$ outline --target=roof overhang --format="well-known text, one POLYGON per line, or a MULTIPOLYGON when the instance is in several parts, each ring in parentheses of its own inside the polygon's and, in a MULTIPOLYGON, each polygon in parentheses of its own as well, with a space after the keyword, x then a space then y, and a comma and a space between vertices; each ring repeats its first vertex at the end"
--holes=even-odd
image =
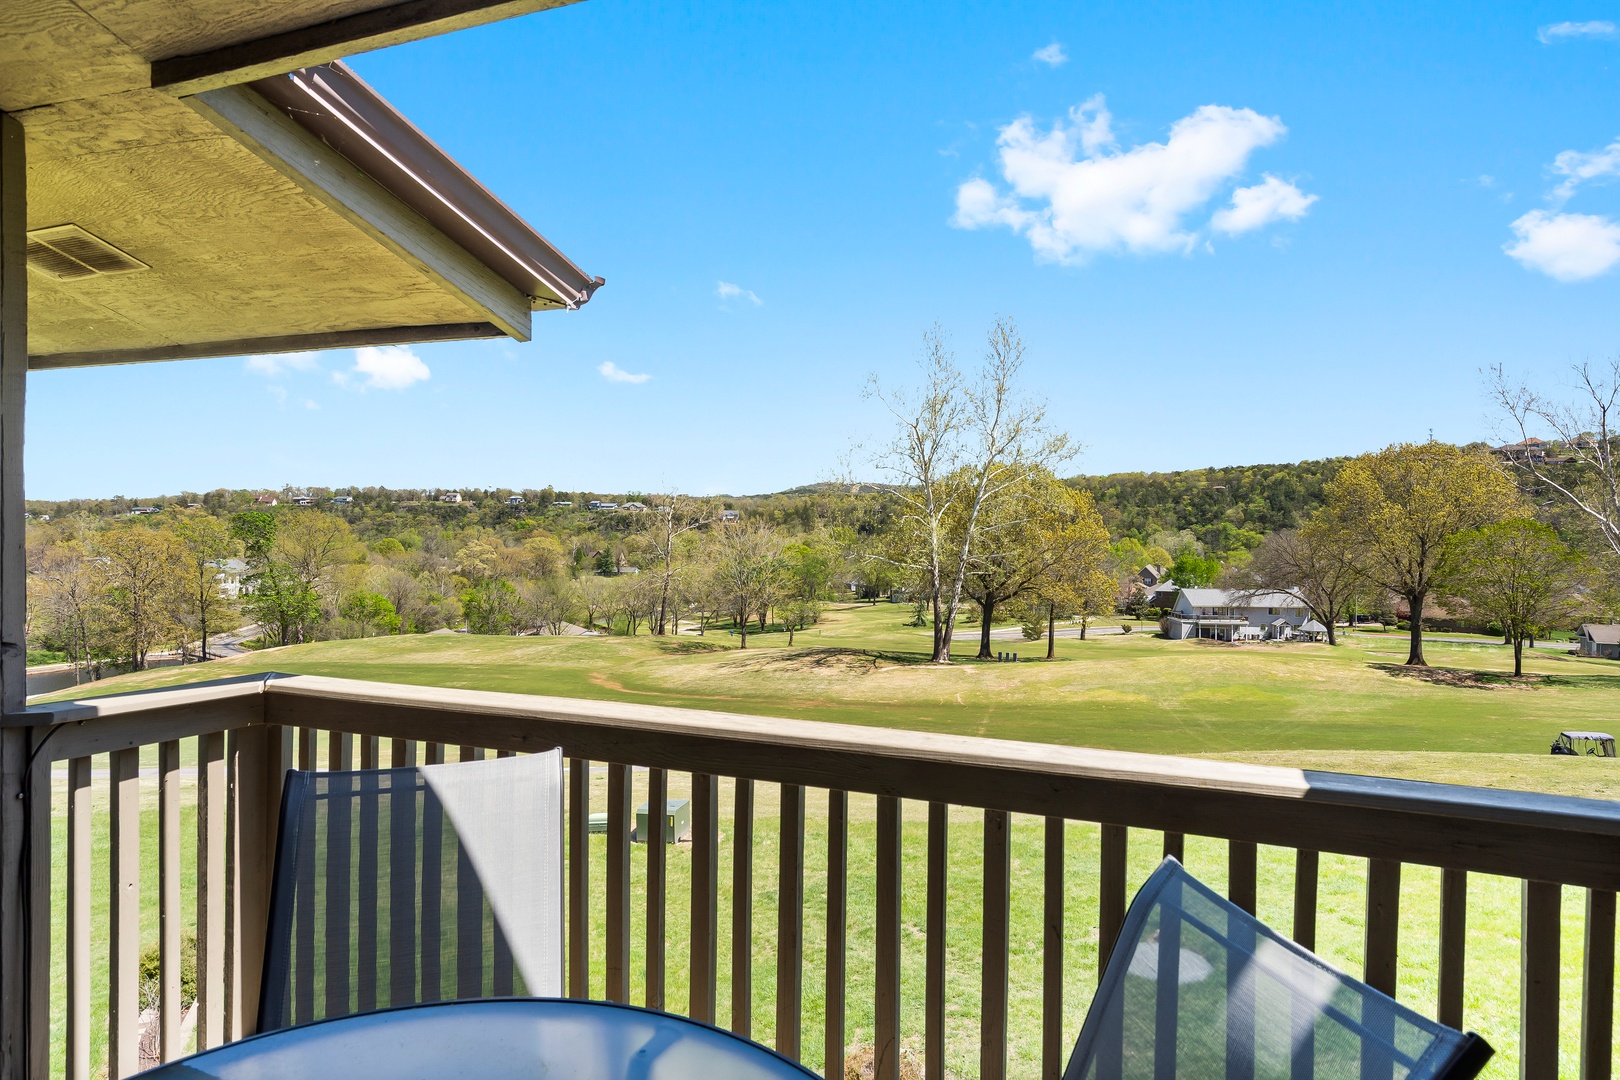
POLYGON ((167 0, 30 0, 56 18, 52 34, 11 6, 0 5, 0 107, 20 119, 27 137, 30 232, 71 223, 130 258, 135 271, 65 277, 29 272, 30 368, 44 368, 495 336, 528 339, 531 311, 578 308, 600 286, 340 63, 335 56, 558 5, 555 1, 420 0, 379 6, 374 0, 297 0, 245 7, 234 0, 188 0, 184 12, 167 0))

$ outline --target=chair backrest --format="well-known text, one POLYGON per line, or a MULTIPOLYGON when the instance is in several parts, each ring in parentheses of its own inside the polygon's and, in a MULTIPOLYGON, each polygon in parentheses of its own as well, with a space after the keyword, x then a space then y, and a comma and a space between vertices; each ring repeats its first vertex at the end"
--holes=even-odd
POLYGON ((403 1004, 512 995, 561 996, 563 958, 563 783, 561 750, 483 761, 378 770, 288 773, 282 805, 258 1022, 261 1031, 403 1004))
POLYGON ((1192 877, 1174 858, 1166 858, 1134 899, 1065 1073, 1065 1080, 1170 1080, 1177 1077, 1296 1080, 1355 1078, 1362 1080, 1465 1080, 1476 1075, 1494 1052, 1482 1038, 1453 1030, 1408 1009, 1281 936, 1192 877))

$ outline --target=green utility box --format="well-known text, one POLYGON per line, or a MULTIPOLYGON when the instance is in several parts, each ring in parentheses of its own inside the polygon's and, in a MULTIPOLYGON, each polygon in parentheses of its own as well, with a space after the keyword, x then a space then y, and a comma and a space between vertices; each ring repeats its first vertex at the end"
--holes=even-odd
MULTIPOLYGON (((669 844, 691 839, 690 805, 688 800, 669 799, 666 804, 664 843, 669 844)), ((633 840, 638 843, 645 842, 650 834, 648 822, 648 805, 644 803, 638 807, 636 814, 636 826, 633 840)))

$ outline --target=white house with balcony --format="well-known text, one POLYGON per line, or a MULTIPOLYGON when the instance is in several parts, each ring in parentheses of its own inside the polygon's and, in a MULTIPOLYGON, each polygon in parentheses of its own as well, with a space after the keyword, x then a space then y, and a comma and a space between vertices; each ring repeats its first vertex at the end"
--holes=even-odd
POLYGON ((1215 588, 1188 588, 1177 589, 1173 603, 1161 621, 1161 630, 1172 639, 1201 638, 1224 641, 1291 639, 1312 618, 1303 600, 1292 592, 1249 593, 1215 588))

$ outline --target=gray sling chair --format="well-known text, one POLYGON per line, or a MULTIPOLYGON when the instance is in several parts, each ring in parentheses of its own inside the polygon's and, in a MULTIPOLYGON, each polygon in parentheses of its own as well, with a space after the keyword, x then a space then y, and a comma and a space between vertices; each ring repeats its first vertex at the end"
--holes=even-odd
POLYGON ((259 1032, 414 1003, 506 996, 562 996, 563 940, 563 775, 561 750, 525 756, 384 770, 288 773, 283 796, 258 1018, 259 1032))
POLYGON ((1249 1080, 1471 1080, 1493 1055, 1492 1047, 1477 1035, 1458 1032, 1414 1013, 1387 996, 1338 971, 1308 951, 1281 936, 1192 877, 1174 858, 1166 858, 1133 900, 1066 1071, 1064 1080, 1172 1080, 1178 1078, 1249 1080))

